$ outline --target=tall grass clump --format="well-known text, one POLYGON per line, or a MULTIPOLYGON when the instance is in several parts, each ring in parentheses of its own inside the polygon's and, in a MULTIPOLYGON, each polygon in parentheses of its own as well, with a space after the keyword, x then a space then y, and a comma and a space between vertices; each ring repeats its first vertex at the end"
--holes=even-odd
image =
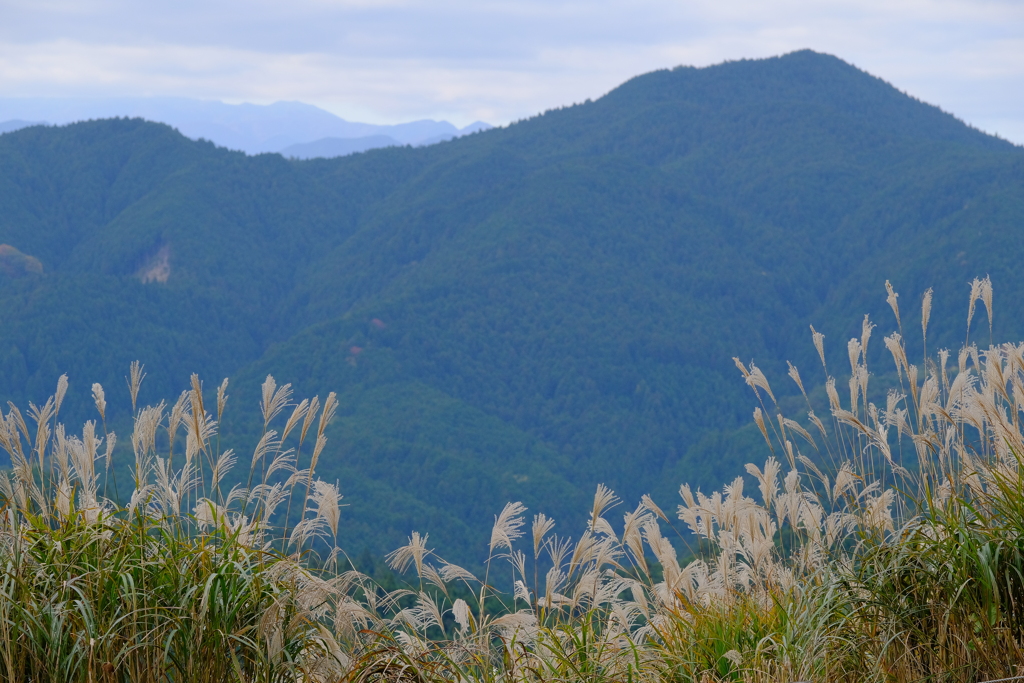
MULTIPOLYGON (((315 538, 330 543, 337 535, 339 496, 336 486, 313 478, 316 462, 326 443, 324 431, 337 405, 333 394, 321 405, 317 398, 292 404, 290 386, 278 387, 271 377, 263 386, 263 434, 251 458, 247 486, 223 487, 238 456, 217 448, 217 426, 227 402, 226 381, 217 389, 213 415, 208 411, 198 377, 174 404, 135 408, 143 368, 133 364, 129 384, 134 414, 132 481, 123 505, 116 503, 111 466, 117 437, 90 420, 79 435, 70 435, 57 420, 68 384, 62 376, 53 395, 43 406, 30 405, 26 417, 14 405, 0 421, 0 445, 10 456, 13 468, 0 476, 0 678, 10 681, 197 681, 330 680, 340 674, 344 659, 325 627, 326 617, 347 577, 329 577, 313 569, 308 550, 315 538), (270 526, 277 510, 296 499, 301 513, 286 535, 270 526), (280 432, 273 425, 287 407, 289 414, 280 432), (310 452, 298 468, 304 444, 310 452)), ((92 386, 101 426, 106 419, 106 398, 102 386, 92 386)))
MULTIPOLYGON (((394 571, 407 574, 408 585, 388 592, 339 561, 340 492, 314 476, 336 400, 295 400, 269 377, 262 390, 263 432, 243 474, 230 474, 238 456, 219 449, 216 433, 226 400, 226 382, 217 390, 213 415, 207 411, 198 377, 172 406, 134 407, 142 370, 134 365, 129 383, 134 415, 132 479, 120 505, 110 467, 116 437, 106 431, 104 390, 92 391, 100 418, 73 437, 56 421, 67 385, 63 377, 53 398, 23 415, 13 406, 0 423, 0 444, 11 454, 13 468, 0 482, 0 676, 5 680, 129 681, 598 682, 986 681, 1024 675, 1024 431, 1024 344, 991 344, 992 288, 988 279, 972 282, 967 317, 968 331, 980 301, 988 316, 990 344, 983 348, 968 337, 957 354, 942 349, 913 363, 906 346, 897 294, 886 284, 896 329, 882 341, 894 364, 884 388, 867 367, 874 325, 865 317, 859 337, 848 341, 849 372, 840 383, 827 363, 823 335, 810 329, 826 378, 820 407, 793 365, 788 370, 806 406, 799 414, 785 414, 766 376, 754 363, 735 362, 758 400, 753 418, 772 453, 710 495, 683 484, 675 510, 666 511, 648 496, 624 511, 615 493, 599 485, 585 526, 572 538, 557 531, 555 521, 512 501, 497 514, 477 570, 449 563, 419 531, 386 559, 394 571)), ((931 291, 922 298, 922 348, 926 350, 931 291)))

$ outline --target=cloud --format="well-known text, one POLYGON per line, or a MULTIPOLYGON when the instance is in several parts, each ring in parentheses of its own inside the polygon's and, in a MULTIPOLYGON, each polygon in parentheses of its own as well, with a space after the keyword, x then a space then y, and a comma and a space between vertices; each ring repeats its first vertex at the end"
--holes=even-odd
POLYGON ((1018 0, 717 0, 466 1, 366 0, 221 1, 6 0, 0 34, 0 88, 6 95, 172 95, 258 102, 301 99, 348 117, 390 122, 427 117, 447 118, 461 125, 480 118, 501 124, 552 107, 597 97, 636 74, 679 64, 705 65, 729 59, 764 57, 806 47, 835 54, 910 93, 980 125, 1018 131, 1024 128, 1024 8, 1018 0))

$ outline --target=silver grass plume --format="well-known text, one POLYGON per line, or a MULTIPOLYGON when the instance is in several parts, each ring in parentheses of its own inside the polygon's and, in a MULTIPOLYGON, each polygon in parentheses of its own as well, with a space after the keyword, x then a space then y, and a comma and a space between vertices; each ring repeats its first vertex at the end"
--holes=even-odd
POLYGON ((928 288, 924 293, 922 301, 922 335, 925 340, 927 336, 927 328, 929 323, 933 296, 933 288, 928 288))
POLYGON ((547 551, 552 564, 556 568, 562 567, 569 556, 572 549, 572 543, 570 538, 560 538, 556 535, 551 537, 546 545, 547 551))
POLYGON ((470 626, 471 615, 469 605, 465 600, 458 598, 453 603, 451 610, 454 620, 461 631, 465 632, 470 626))
POLYGON ((251 462, 251 468, 255 468, 258 463, 270 452, 276 450, 280 445, 280 441, 276 439, 278 433, 274 430, 268 430, 261 438, 254 450, 251 462))
POLYGON ((967 319, 967 327, 969 332, 971 323, 975 310, 975 303, 982 298, 983 281, 978 278, 974 278, 971 283, 969 283, 970 288, 969 303, 969 307, 967 319))
POLYGON ((827 368, 825 358, 823 342, 825 335, 816 331, 812 325, 809 326, 812 333, 812 341, 819 355, 823 368, 827 368))
POLYGON ((309 407, 309 399, 303 399, 300 403, 296 405, 283 430, 281 438, 282 442, 286 440, 288 436, 298 423, 305 415, 309 407))
POLYGON ((649 574, 643 547, 643 540, 642 529, 645 524, 653 521, 653 516, 642 502, 633 512, 629 512, 624 515, 624 523, 622 541, 630 551, 634 560, 640 567, 644 574, 649 574))
POLYGON ((788 371, 788 375, 797 385, 803 395, 806 399, 807 395, 798 370, 791 362, 787 361, 788 371))
POLYGON ((183 391, 179 396, 176 402, 172 407, 168 416, 168 421, 166 429, 169 442, 169 447, 172 452, 178 429, 184 420, 186 412, 190 409, 190 391, 183 391))
POLYGON ((992 305, 993 289, 990 278, 986 275, 981 284, 981 298, 986 308, 990 331, 991 336, 993 321, 993 309, 992 305))
POLYGON ((117 438, 116 433, 111 432, 106 435, 106 448, 104 456, 105 471, 109 473, 112 464, 114 448, 115 447, 117 438))
POLYGON ((641 498, 642 505, 648 510, 652 512, 661 519, 666 522, 670 521, 668 517, 654 501, 649 494, 644 494, 641 498))
MULTIPOLYGON (((205 416, 206 413, 202 389, 202 384, 198 374, 192 373, 190 378, 192 389, 190 393, 190 400, 193 422, 197 424, 199 421, 199 416, 205 416)), ((201 443, 204 440, 200 439, 201 443)))
MULTIPOLYGON (((54 446, 52 454, 53 463, 56 465, 60 480, 65 481, 70 478, 69 447, 69 443, 65 433, 65 428, 62 423, 58 423, 55 429, 54 440, 54 446)), ((0 434, 4 425, 0 424, 0 434)))
POLYGON ((448 588, 445 580, 437 570, 428 563, 424 563, 422 566, 422 578, 429 583, 432 584, 442 591, 446 597, 449 596, 448 588))
POLYGON ((901 329, 901 323, 898 302, 898 295, 894 290, 892 286, 888 280, 886 280, 885 285, 887 293, 887 301, 894 313, 897 320, 897 324, 901 329))
POLYGON ((261 522, 265 524, 272 516, 276 509, 285 499, 290 492, 287 489, 282 483, 277 483, 272 485, 266 484, 260 484, 254 487, 250 495, 251 499, 257 502, 263 509, 261 522))
POLYGON ((338 407, 338 402, 336 392, 330 392, 324 403, 318 426, 318 437, 322 436, 326 428, 332 420, 338 407))
POLYGON ((66 374, 62 374, 57 383, 57 387, 55 393, 55 407, 54 414, 58 414, 66 393, 68 386, 68 379, 66 374))
POLYGON ((8 420, 12 421, 15 426, 19 429, 24 436, 25 440, 31 444, 31 437, 28 429, 27 424, 18 408, 13 403, 9 402, 8 403, 10 410, 8 414, 8 420))
POLYGON ((851 338, 848 343, 848 352, 851 369, 851 374, 855 374, 860 362, 862 348, 860 340, 856 338, 851 338))
POLYGON ((274 457, 266 472, 266 478, 268 479, 277 471, 284 471, 294 473, 296 470, 296 455, 294 449, 289 449, 277 452, 274 457))
POLYGON ((217 395, 216 399, 217 405, 217 418, 218 422, 221 420, 226 404, 228 397, 226 392, 229 381, 226 377, 219 386, 217 390, 217 395))
POLYGON ((100 415, 101 419, 105 421, 106 402, 103 387, 98 383, 94 383, 92 386, 92 394, 95 405, 100 415))
POLYGON ((516 550, 510 554, 509 561, 513 568, 514 572, 518 574, 525 579, 526 575, 526 555, 520 550, 516 550))
POLYGON ((337 536, 340 517, 340 501, 342 497, 337 485, 328 483, 318 479, 314 484, 314 488, 310 498, 317 507, 316 512, 317 516, 323 519, 336 538, 337 536))
POLYGON ((771 398, 773 403, 777 403, 769 384, 763 372, 751 361, 749 369, 744 369, 742 362, 735 358, 734 361, 744 374, 744 379, 747 384, 756 390, 758 388, 763 389, 771 398))
POLYGON ((224 478, 236 463, 237 459, 233 449, 227 449, 218 456, 212 469, 212 475, 211 484, 213 488, 217 488, 224 478))
POLYGON ((781 470, 781 464, 773 457, 769 457, 765 463, 763 471, 758 468, 754 464, 750 463, 746 465, 747 472, 754 476, 758 481, 763 503, 766 509, 770 509, 779 490, 778 476, 781 470))
POLYGON ((327 442, 327 436, 320 433, 317 437, 316 441, 308 470, 310 480, 313 475, 320 456, 327 442))
POLYGON ((909 363, 905 351, 901 335, 895 332, 884 338, 884 343, 886 347, 890 352, 894 359, 899 378, 902 379, 904 370, 908 367, 909 363))
POLYGON ((156 436, 158 428, 163 418, 163 413, 166 407, 163 401, 156 406, 148 406, 139 411, 135 418, 134 429, 132 435, 132 443, 135 456, 135 471, 134 475, 137 488, 143 486, 148 476, 152 462, 152 454, 156 449, 156 436))
POLYGON ((138 393, 142 382, 145 377, 145 373, 143 371, 143 367, 138 360, 131 362, 130 369, 130 375, 126 380, 128 385, 132 403, 133 414, 136 410, 138 393))
POLYGON ((521 502, 511 502, 506 504, 501 513, 495 517, 495 522, 492 528, 491 538, 489 546, 491 552, 501 548, 506 548, 511 551, 513 542, 524 534, 521 529, 526 520, 521 516, 527 509, 521 502))
POLYGON ((36 423, 37 427, 35 441, 35 449, 38 455, 40 471, 44 469, 44 460, 45 452, 49 436, 49 420, 55 413, 55 404, 54 397, 51 396, 41 408, 29 402, 29 415, 36 423))
POLYGON ((291 384, 286 384, 278 388, 276 382, 272 376, 268 375, 262 387, 262 399, 260 405, 265 427, 275 418, 286 405, 292 394, 291 384))
POLYGON ((862 324, 862 329, 860 342, 861 346, 861 353, 864 365, 867 366, 867 354, 868 346, 873 330, 876 326, 870 322, 869 316, 865 314, 862 324))
POLYGON ((816 442, 808 431, 804 427, 794 420, 787 418, 785 418, 779 413, 778 418, 783 429, 787 429, 796 433, 806 440, 811 445, 817 449, 816 442))
POLYGON ((457 565, 446 563, 440 568, 439 573, 445 583, 457 580, 479 582, 479 579, 473 574, 467 570, 457 565))
POLYGON ((745 380, 750 374, 748 370, 742 361, 737 357, 733 357, 732 359, 735 365, 740 371, 745 380))
POLYGON ((767 430, 763 414, 760 407, 755 407, 753 414, 753 418, 770 449, 774 452, 773 446, 767 430))
POLYGON ((591 531, 603 533, 610 536, 615 535, 607 521, 602 518, 605 509, 618 504, 619 500, 612 490, 607 487, 603 484, 599 484, 596 490, 590 517, 590 527, 591 531))
POLYGON ((305 440, 308 431, 319 410, 320 406, 319 397, 315 395, 309 402, 303 422, 299 438, 301 442, 305 440))
POLYGON ((411 564, 415 564, 418 574, 420 573, 425 555, 429 553, 426 546, 428 535, 420 536, 419 532, 414 531, 409 539, 409 543, 387 555, 386 560, 389 567, 396 571, 405 572, 411 564))
POLYGON ((555 527, 555 521, 547 516, 542 512, 534 516, 532 527, 532 534, 534 553, 535 559, 539 558, 544 537, 555 527))

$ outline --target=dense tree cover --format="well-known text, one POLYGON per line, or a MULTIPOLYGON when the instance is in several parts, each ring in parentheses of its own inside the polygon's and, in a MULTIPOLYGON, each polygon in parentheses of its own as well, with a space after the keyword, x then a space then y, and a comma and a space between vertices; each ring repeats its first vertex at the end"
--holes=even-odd
MULTIPOLYGON (((859 313, 889 322, 882 283, 888 278, 904 296, 904 327, 915 330, 915 299, 936 285, 933 345, 962 341, 962 291, 951 284, 990 273, 999 299, 996 337, 1020 338, 1024 330, 1024 292, 1015 267, 1024 255, 1024 150, 979 132, 833 57, 804 51, 779 58, 656 72, 635 78, 595 102, 554 110, 510 126, 424 148, 392 148, 332 160, 288 161, 277 155, 250 157, 184 138, 168 127, 136 120, 95 121, 59 128, 35 127, 0 136, 0 241, 42 262, 44 274, 0 277, 0 399, 40 401, 62 371, 73 381, 68 417, 89 418, 88 386, 99 380, 113 397, 131 359, 147 364, 143 400, 174 398, 195 370, 211 385, 231 375, 234 411, 224 425, 230 439, 245 445, 256 429, 258 385, 269 372, 305 396, 337 390, 342 406, 319 474, 340 481, 349 503, 343 537, 350 549, 387 550, 413 529, 425 531, 454 558, 473 561, 495 512, 511 498, 557 516, 568 533, 598 481, 631 499, 650 491, 669 510, 681 480, 708 487, 764 453, 759 433, 747 426, 751 401, 730 357, 755 358, 785 394, 785 359, 796 362, 809 386, 824 380, 806 328, 809 322, 828 336, 830 370, 843 377, 847 339, 860 331, 859 313), (166 282, 142 280, 163 258, 170 268, 166 282)), ((128 415, 127 399, 112 407, 114 424, 128 415)))

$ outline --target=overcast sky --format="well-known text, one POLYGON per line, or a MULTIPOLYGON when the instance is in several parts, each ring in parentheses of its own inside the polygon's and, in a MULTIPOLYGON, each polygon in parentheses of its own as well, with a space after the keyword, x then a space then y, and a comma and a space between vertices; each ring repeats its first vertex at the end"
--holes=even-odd
POLYGON ((766 57, 806 47, 834 54, 983 129, 1024 144, 1024 0, 474 0, 0 0, 0 96, 116 96, 171 95, 256 103, 297 100, 315 104, 348 119, 384 123, 439 117, 461 126, 478 119, 499 125, 549 108, 598 97, 633 75, 678 64, 705 65, 732 59, 766 57))

